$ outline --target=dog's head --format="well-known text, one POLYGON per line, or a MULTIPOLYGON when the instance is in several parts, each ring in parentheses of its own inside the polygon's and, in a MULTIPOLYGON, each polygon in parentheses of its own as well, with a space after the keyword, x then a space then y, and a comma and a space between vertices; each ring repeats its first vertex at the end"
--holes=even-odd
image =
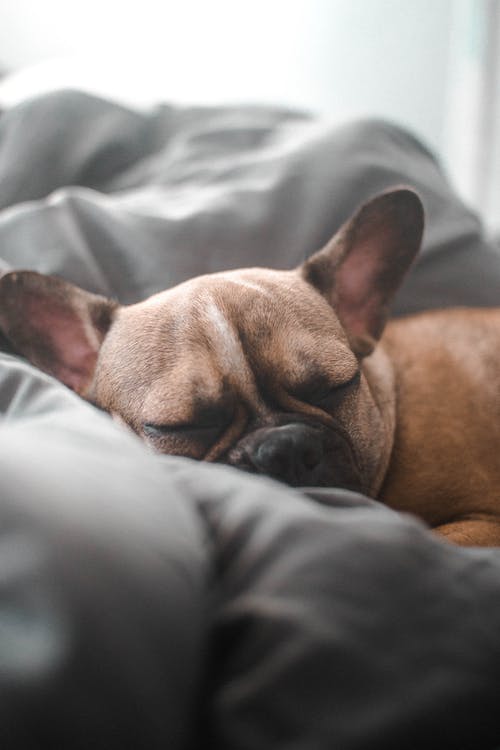
POLYGON ((394 415, 391 371, 381 352, 371 355, 385 325, 390 302, 419 247, 423 224, 422 206, 416 194, 405 188, 382 194, 363 206, 326 246, 298 268, 290 271, 251 268, 197 277, 129 307, 82 290, 63 280, 28 271, 7 273, 0 281, 0 329, 18 352, 86 398, 124 422, 160 452, 228 463, 252 471, 268 474, 294 485, 338 485, 375 493, 385 471, 391 446, 394 415))

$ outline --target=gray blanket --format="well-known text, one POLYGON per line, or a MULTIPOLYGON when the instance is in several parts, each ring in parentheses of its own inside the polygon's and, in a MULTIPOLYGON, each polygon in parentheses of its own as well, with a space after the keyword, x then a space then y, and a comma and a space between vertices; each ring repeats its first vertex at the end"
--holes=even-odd
MULTIPOLYGON (((139 441, 60 385, 10 353, 0 355, 0 675, 2 748, 216 748, 220 750, 407 748, 491 748, 500 742, 497 702, 500 685, 500 551, 457 550, 438 541, 418 521, 397 514, 367 499, 334 489, 299 493, 264 478, 253 478, 229 469, 150 454, 139 441)), ((494 305, 500 302, 500 257, 483 236, 479 220, 453 193, 433 155, 410 134, 387 122, 360 122, 339 128, 297 112, 267 108, 178 108, 165 105, 144 114, 75 92, 61 92, 16 106, 0 115, 0 266, 56 273, 84 287, 129 303, 199 273, 246 265, 291 267, 322 245, 358 204, 378 191, 397 184, 412 184, 423 198, 428 218, 422 255, 396 301, 395 314, 457 304, 494 305)))

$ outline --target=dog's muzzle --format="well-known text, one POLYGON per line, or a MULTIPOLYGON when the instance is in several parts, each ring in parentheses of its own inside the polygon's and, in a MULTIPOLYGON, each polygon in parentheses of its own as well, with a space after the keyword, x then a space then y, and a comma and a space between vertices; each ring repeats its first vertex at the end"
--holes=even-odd
POLYGON ((340 486, 358 491, 362 488, 359 471, 349 442, 341 432, 326 430, 325 428, 298 421, 275 426, 259 428, 243 437, 229 453, 225 460, 230 464, 253 473, 264 474, 293 486, 340 486))
POLYGON ((299 423, 264 429, 247 452, 247 456, 257 472, 274 477, 293 485, 302 485, 311 479, 324 459, 323 445, 319 431, 306 425, 299 423))

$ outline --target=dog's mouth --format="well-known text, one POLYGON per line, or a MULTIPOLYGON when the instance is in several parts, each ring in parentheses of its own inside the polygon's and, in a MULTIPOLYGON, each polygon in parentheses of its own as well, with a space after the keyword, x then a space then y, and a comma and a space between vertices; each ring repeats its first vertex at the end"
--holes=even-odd
POLYGON ((300 421, 258 429, 246 435, 220 460, 247 472, 266 475, 292 486, 339 487, 357 492, 366 492, 366 484, 354 449, 348 435, 341 425, 329 428, 300 421))

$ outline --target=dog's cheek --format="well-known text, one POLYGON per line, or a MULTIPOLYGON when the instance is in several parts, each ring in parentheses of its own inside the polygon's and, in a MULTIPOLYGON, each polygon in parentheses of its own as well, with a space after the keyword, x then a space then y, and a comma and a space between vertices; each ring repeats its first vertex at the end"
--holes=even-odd
POLYGON ((377 495, 384 475, 386 471, 392 447, 392 433, 384 415, 368 390, 357 401, 351 415, 351 424, 348 429, 352 437, 357 462, 362 475, 366 493, 373 497, 377 495))

